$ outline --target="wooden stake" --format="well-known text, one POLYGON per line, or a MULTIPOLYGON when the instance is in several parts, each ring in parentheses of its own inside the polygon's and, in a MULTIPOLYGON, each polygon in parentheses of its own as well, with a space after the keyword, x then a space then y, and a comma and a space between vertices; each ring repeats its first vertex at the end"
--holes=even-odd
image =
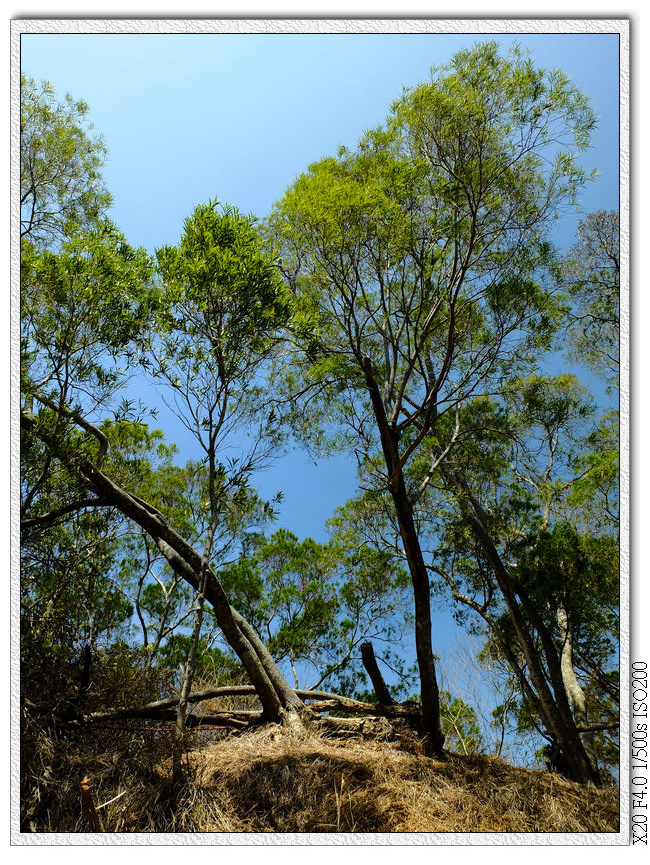
POLYGON ((378 702, 384 705, 392 705, 396 703, 392 697, 384 680, 379 669, 371 642, 367 640, 361 644, 361 650, 362 662, 372 682, 378 702))

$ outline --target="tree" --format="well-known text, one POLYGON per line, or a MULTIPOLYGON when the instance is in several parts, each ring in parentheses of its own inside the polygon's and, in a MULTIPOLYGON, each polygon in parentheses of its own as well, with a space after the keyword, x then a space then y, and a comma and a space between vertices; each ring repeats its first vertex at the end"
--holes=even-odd
MULTIPOLYGON (((170 641, 174 639, 177 646, 188 645, 183 629, 191 624, 195 601, 192 590, 181 573, 175 572, 146 532, 141 531, 133 535, 132 542, 123 544, 123 556, 118 580, 133 601, 141 630, 146 669, 170 654, 167 650, 170 641)), ((200 544, 206 534, 210 516, 208 501, 208 477, 205 465, 201 461, 191 460, 182 467, 170 461, 177 451, 161 443, 157 446, 158 460, 151 459, 151 469, 143 473, 136 486, 132 473, 129 489, 154 506, 162 508, 179 531, 194 545, 200 544)), ((232 547, 238 544, 238 536, 246 530, 266 523, 272 516, 271 507, 246 486, 221 491, 218 529, 212 543, 212 562, 215 567, 231 554, 232 547)), ((203 629, 200 640, 212 642, 213 638, 203 629)), ((139 459, 145 463, 142 450, 139 459)), ((162 433, 154 432, 153 439, 162 433)))
POLYGON ((107 151, 101 137, 91 135, 92 126, 86 120, 89 109, 86 103, 67 94, 63 102, 57 102, 53 87, 47 82, 38 83, 23 75, 21 79, 20 161, 21 171, 21 236, 40 246, 56 243, 81 228, 88 228, 108 210, 111 198, 103 183, 100 171, 107 151))
MULTIPOLYGON (((257 688, 266 718, 276 720, 302 709, 302 703, 285 681, 257 634, 231 605, 211 565, 232 538, 233 514, 251 503, 247 479, 258 455, 257 440, 251 435, 252 448, 242 460, 224 466, 216 451, 236 422, 249 422, 256 391, 255 377, 283 311, 276 273, 264 255, 251 221, 229 210, 219 213, 215 205, 198 208, 178 249, 164 248, 158 255, 165 282, 160 288, 151 284, 151 264, 143 253, 132 250, 108 222, 65 243, 59 253, 41 252, 24 241, 25 326, 22 343, 24 404, 20 420, 27 440, 41 443, 43 465, 25 499, 25 518, 30 519, 29 508, 41 508, 39 493, 52 468, 65 474, 79 492, 65 509, 65 514, 88 507, 109 507, 144 531, 169 564, 197 593, 194 628, 180 708, 180 726, 200 635, 204 599, 211 603, 223 633, 257 688), (195 431, 205 454, 205 521, 201 535, 183 536, 171 523, 178 513, 177 502, 162 502, 159 508, 139 494, 148 492, 137 474, 128 472, 129 442, 120 439, 119 428, 103 421, 109 398, 126 378, 125 368, 139 358, 184 401, 185 419, 195 431)), ((135 457, 130 460, 141 470, 143 462, 135 457)))
POLYGON ((466 755, 477 753, 483 748, 483 742, 475 709, 460 698, 452 696, 449 691, 441 691, 441 712, 442 728, 445 735, 445 740, 449 750, 466 755))
MULTIPOLYGON (((616 430, 606 417, 594 425, 592 408, 574 378, 541 374, 541 357, 565 325, 569 294, 557 295, 555 260, 545 230, 587 179, 572 154, 587 145, 593 118, 586 101, 561 73, 540 71, 517 50, 505 58, 489 43, 460 53, 426 84, 404 93, 385 125, 366 134, 357 147, 315 164, 286 192, 263 233, 254 219, 212 201, 193 210, 177 246, 158 249, 155 263, 101 216, 99 162, 79 162, 66 189, 33 187, 22 240, 22 492, 24 644, 32 671, 58 660, 51 704, 81 714, 89 659, 104 634, 106 663, 142 665, 149 683, 170 664, 181 696, 105 713, 103 717, 175 717, 180 738, 187 722, 194 678, 208 660, 231 677, 243 669, 253 685, 230 689, 259 695, 263 720, 297 722, 305 698, 362 712, 369 707, 314 690, 324 681, 357 693, 363 681, 357 650, 384 639, 383 660, 411 685, 389 647, 413 621, 421 700, 420 729, 428 752, 441 754, 445 738, 467 752, 480 746, 473 709, 438 692, 431 628, 431 590, 443 586, 456 603, 455 614, 488 638, 486 652, 508 664, 517 689, 500 715, 502 731, 510 716, 546 737, 570 778, 598 782, 598 761, 614 742, 598 737, 615 723, 616 683, 612 663, 617 625, 616 430), (330 544, 301 541, 286 532, 260 534, 274 509, 251 490, 252 474, 273 455, 286 432, 285 422, 317 451, 343 447, 357 456, 361 493, 335 514, 330 544), (144 423, 144 408, 121 396, 134 370, 143 371, 198 443, 200 459, 178 467, 174 449, 144 423), (121 640, 131 616, 146 652, 126 650, 121 640), (83 172, 91 199, 65 198, 83 172), (269 394, 268 373, 273 363, 280 394, 269 394), (404 609, 404 588, 412 590, 414 618, 404 609), (308 669, 312 691, 297 690, 308 669), (293 671, 294 689, 281 670, 293 671)), ((603 276, 588 254, 572 283, 576 305, 603 276)), ((416 709, 381 698, 381 675, 370 675, 384 713, 411 719, 416 709)), ((58 137, 40 138, 27 126, 24 135, 45 144, 41 164, 56 164, 58 137)), ((101 149, 75 127, 73 139, 97 158, 101 149)), ((592 291, 583 314, 602 318, 592 291)), ((55 124, 51 108, 28 122, 55 124)))
POLYGON ((579 223, 575 243, 561 261, 561 279, 571 304, 569 333, 571 344, 571 356, 605 378, 610 386, 617 386, 619 367, 619 308, 620 288, 619 215, 617 211, 599 211, 588 215, 579 223))
POLYGON ((465 410, 474 412, 473 426, 480 420, 484 432, 480 439, 461 440, 429 491, 425 505, 430 515, 422 531, 432 539, 431 567, 470 622, 484 622, 489 644, 489 657, 507 660, 530 720, 564 757, 563 771, 578 780, 599 779, 592 743, 596 731, 617 726, 611 677, 618 626, 618 544, 610 529, 577 516, 577 485, 589 485, 580 428, 588 425, 594 412, 570 375, 546 379, 538 375, 516 383, 507 402, 480 401, 465 410))
POLYGON ((21 536, 22 570, 20 602, 21 612, 20 644, 22 665, 21 686, 21 704, 49 730, 53 720, 70 720, 82 715, 98 650, 124 631, 133 609, 110 575, 119 545, 118 521, 105 514, 77 512, 64 523, 34 525, 21 536))
POLYGON ((365 683, 360 654, 362 642, 371 639, 382 644, 386 661, 393 666, 390 649, 403 637, 408 621, 405 611, 406 574, 403 569, 395 569, 390 555, 351 543, 351 533, 343 531, 343 520, 339 520, 331 542, 319 545, 309 537, 302 541, 282 528, 268 538, 260 533, 251 533, 245 540, 239 560, 218 573, 232 601, 263 637, 267 646, 279 665, 289 663, 296 688, 338 690, 351 696, 359 695, 359 686, 365 683))
MULTIPOLYGON (((224 501, 235 504, 238 496, 245 501, 248 478, 257 461, 264 458, 258 453, 264 438, 258 409, 253 407, 257 395, 256 378, 270 351, 276 331, 288 315, 277 273, 263 251, 254 221, 232 208, 219 209, 216 203, 198 206, 186 224, 179 248, 164 247, 157 252, 159 271, 164 281, 158 326, 148 342, 150 371, 172 389, 178 414, 196 438, 205 455, 208 518, 203 549, 193 633, 179 709, 182 715, 190 692, 194 659, 200 635, 209 563, 218 558, 215 547, 224 523, 224 501), (225 464, 218 458, 234 429, 240 434, 255 420, 260 426, 247 454, 225 464)), ((283 683, 282 702, 294 709, 300 702, 283 683)), ((227 623, 233 635, 239 631, 234 620, 227 623)), ((266 677, 258 664, 257 678, 266 677)))
POLYGON ((443 744, 431 633, 429 572, 422 553, 416 512, 418 501, 458 439, 460 427, 447 425, 448 435, 431 455, 429 469, 416 488, 407 483, 407 465, 427 450, 427 439, 472 396, 497 389, 500 378, 522 372, 549 338, 557 306, 540 280, 549 258, 543 232, 562 206, 571 201, 586 178, 571 152, 586 146, 595 120, 586 100, 561 73, 539 70, 517 50, 504 60, 493 42, 457 54, 449 65, 433 71, 431 81, 407 92, 394 105, 386 125, 366 134, 355 150, 340 149, 338 155, 315 164, 299 178, 278 205, 271 221, 272 234, 281 246, 285 278, 295 300, 294 353, 288 384, 294 385, 295 425, 314 424, 314 412, 305 423, 305 407, 321 404, 322 432, 340 430, 338 443, 356 452, 366 482, 389 493, 413 587, 416 645, 422 700, 422 727, 429 749, 439 754, 443 744))
POLYGON ((92 228, 66 241, 58 253, 38 249, 23 238, 21 251, 21 367, 23 392, 28 403, 38 393, 47 397, 61 414, 66 405, 70 411, 98 412, 111 398, 125 374, 118 361, 142 330, 155 301, 151 285, 153 270, 151 261, 143 250, 135 250, 127 244, 124 237, 110 221, 102 220, 92 228))
MULTIPOLYGON (((121 576, 124 551, 138 541, 127 521, 107 507, 107 500, 92 495, 81 479, 25 428, 22 435, 21 471, 21 691, 24 707, 30 706, 44 724, 80 715, 85 708, 91 680, 97 683, 96 668, 100 655, 111 642, 127 639, 134 605, 121 576)), ((129 478, 132 486, 138 485, 157 458, 163 462, 168 453, 160 444, 160 435, 150 435, 143 426, 123 421, 104 424, 104 430, 116 447, 104 457, 104 466, 117 478, 129 478)), ((68 446, 79 453, 92 452, 93 446, 81 435, 69 437, 68 446)), ((55 423, 55 413, 46 409, 44 421, 55 432, 55 441, 62 445, 61 425, 55 423)))
MULTIPOLYGON (((93 412, 104 406, 119 375, 114 356, 132 339, 136 321, 148 306, 146 284, 152 269, 145 255, 130 248, 113 225, 104 220, 86 233, 66 242, 58 254, 38 249, 23 237, 21 265, 21 379, 24 415, 32 418, 34 402, 40 400, 42 423, 52 438, 69 453, 91 455, 101 462, 106 456, 106 435, 82 420, 81 407, 93 412), (66 436, 64 429, 73 418, 81 418, 76 432, 66 436), (113 348, 113 359, 106 350, 107 342, 113 348)), ((130 605, 110 579, 124 526, 118 516, 88 510, 106 505, 106 500, 91 494, 86 484, 26 428, 21 441, 21 495, 22 599, 21 636, 25 663, 23 683, 34 692, 49 692, 49 687, 36 687, 30 675, 38 668, 37 655, 50 658, 53 684, 59 663, 72 663, 81 652, 88 666, 100 635, 115 629, 128 618, 130 605)), ((71 699, 68 689, 61 684, 60 693, 52 696, 53 702, 71 699)))

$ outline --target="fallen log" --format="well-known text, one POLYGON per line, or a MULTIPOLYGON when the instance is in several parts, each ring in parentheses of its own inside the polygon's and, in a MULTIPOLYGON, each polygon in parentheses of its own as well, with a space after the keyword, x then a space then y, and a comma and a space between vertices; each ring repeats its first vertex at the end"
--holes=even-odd
MULTIPOLYGON (((305 704, 305 707, 314 712, 336 712, 344 714, 359 714, 380 717, 414 720, 419 717, 419 707, 413 702, 401 704, 395 703, 387 705, 380 703, 371 704, 328 692, 297 689, 296 693, 305 704)), ((101 721, 129 719, 166 720, 175 720, 175 709, 178 704, 179 697, 175 696, 133 707, 109 709, 92 713, 83 717, 83 723, 92 723, 101 721)), ((203 723, 244 726, 261 718, 261 710, 229 710, 189 716, 195 718, 209 719, 203 723)), ((253 696, 257 693, 252 685, 227 686, 195 692, 188 697, 188 703, 193 704, 223 697, 240 696, 253 696)))
MULTIPOLYGON (((172 708, 159 708, 154 710, 148 705, 136 707, 124 709, 93 713, 83 718, 83 724, 91 724, 109 721, 131 719, 159 721, 176 721, 176 710, 172 708)), ((191 727, 205 724, 231 726, 244 730, 250 723, 260 720, 262 715, 261 711, 248 711, 241 710, 232 712, 196 713, 188 715, 186 726, 191 727)))
POLYGON ((344 735, 358 735, 364 738, 369 737, 375 739, 381 738, 386 739, 393 738, 395 734, 395 729, 386 718, 370 716, 362 718, 347 718, 323 717, 318 720, 318 726, 327 731, 344 735))
POLYGON ((347 713, 357 713, 377 716, 410 719, 419 717, 420 710, 418 704, 410 701, 401 704, 397 703, 386 705, 379 703, 370 704, 327 692, 313 691, 299 691, 295 692, 304 700, 315 700, 309 703, 309 708, 315 711, 337 711, 347 713))
MULTIPOLYGON (((108 720, 132 718, 141 718, 145 714, 159 713, 167 709, 175 709, 179 701, 179 697, 177 696, 147 703, 136 707, 116 708, 92 713, 84 718, 84 720, 108 720)), ((187 697, 187 703, 196 703, 220 697, 253 695, 257 694, 253 686, 224 686, 224 687, 193 693, 187 697)), ((240 710, 238 714, 246 714, 246 710, 240 710)))

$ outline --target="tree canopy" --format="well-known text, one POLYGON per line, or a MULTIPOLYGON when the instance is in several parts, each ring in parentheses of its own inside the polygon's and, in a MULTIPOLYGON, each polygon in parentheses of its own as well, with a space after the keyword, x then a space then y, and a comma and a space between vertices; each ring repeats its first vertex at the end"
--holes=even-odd
POLYGON ((576 781, 599 783, 616 760, 618 597, 618 440, 612 402, 590 394, 580 375, 586 365, 613 392, 617 376, 619 268, 617 213, 588 214, 564 256, 551 244, 551 228, 566 208, 575 207, 589 175, 579 162, 596 121, 587 100, 562 72, 541 70, 519 48, 505 56, 489 41, 460 52, 394 103, 385 123, 300 173, 264 222, 211 199, 193 208, 177 244, 161 246, 154 255, 133 247, 105 213, 110 199, 100 174, 105 149, 86 124, 87 105, 23 78, 21 254, 21 626, 23 719, 26 731, 128 716, 175 722, 174 769, 178 781, 199 685, 212 699, 238 697, 239 705, 210 719, 242 728, 252 719, 299 726, 316 711, 364 712, 371 701, 385 716, 409 720, 429 753, 486 751, 491 733, 479 720, 481 712, 447 687, 443 647, 432 632, 432 599, 481 641, 483 663, 499 670, 505 696, 491 722, 509 734, 533 739, 555 768, 576 781), (270 462, 303 445, 322 456, 341 450, 357 462, 359 492, 332 514, 325 543, 275 527, 281 496, 267 501, 256 491, 256 477, 270 462), (162 400, 193 438, 189 460, 150 422, 162 400), (119 692, 119 669, 133 692, 119 692))
MULTIPOLYGON (((406 92, 394 105, 386 124, 366 134, 355 150, 346 149, 309 167, 279 202, 270 224, 280 246, 284 272, 298 308, 293 367, 287 380, 298 402, 297 417, 321 420, 324 434, 333 427, 335 440, 354 451, 368 485, 392 498, 395 528, 412 579, 424 728, 432 750, 440 752, 442 741, 430 621, 429 572, 418 527, 420 501, 435 478, 441 476, 497 571, 512 614, 518 618, 515 590, 505 569, 498 565, 483 506, 464 475, 453 468, 461 441, 480 441, 483 419, 472 408, 495 398, 536 368, 540 353, 550 344, 562 312, 549 283, 553 259, 545 233, 564 205, 573 202, 587 178, 575 155, 587 146, 595 120, 586 100, 560 72, 544 73, 517 50, 504 59, 493 42, 457 54, 449 64, 434 70, 429 82, 406 92), (299 405, 307 400, 321 410, 305 415, 299 405)), ((532 639, 519 630, 528 664, 536 667, 537 687, 545 691, 541 668, 534 658, 532 639)), ((590 772, 586 758, 574 771, 584 777, 590 772)))
POLYGON ((80 228, 89 227, 105 213, 111 202, 111 197, 103 182, 101 171, 107 151, 102 138, 92 134, 92 126, 85 120, 90 108, 86 103, 67 94, 62 102, 57 102, 53 87, 47 82, 38 83, 22 74, 21 79, 20 132, 21 236, 38 245, 49 245, 70 236, 80 228))

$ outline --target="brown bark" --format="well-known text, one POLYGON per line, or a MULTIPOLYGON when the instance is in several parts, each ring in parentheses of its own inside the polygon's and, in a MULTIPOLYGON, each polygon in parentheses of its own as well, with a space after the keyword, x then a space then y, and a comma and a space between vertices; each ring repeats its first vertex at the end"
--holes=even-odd
POLYGON ((372 643, 368 641, 364 641, 360 646, 363 665, 367 672, 371 680, 377 698, 379 702, 385 705, 391 705, 395 702, 391 695, 380 671, 376 659, 372 643))
POLYGON ((520 647, 527 663, 531 681, 536 691, 538 708, 549 731, 553 734, 566 758, 567 764, 574 779, 581 783, 600 783, 599 774, 586 752, 571 711, 562 675, 560 661, 553 639, 534 605, 521 586, 516 588, 509 571, 502 561, 488 528, 486 516, 479 502, 472 493, 466 480, 459 472, 443 471, 445 477, 461 495, 461 506, 464 516, 479 542, 494 574, 508 609, 520 647), (550 686, 543 665, 543 661, 524 616, 524 611, 534 626, 542 643, 550 686))
POLYGON ((425 564, 414 519, 412 506, 407 493, 402 466, 399 456, 399 437, 394 427, 389 424, 377 382, 373 377, 370 359, 366 357, 362 362, 367 386, 378 428, 389 481, 389 489, 394 505, 401 537, 412 582, 414 598, 416 655, 418 664, 422 705, 422 733, 425 738, 425 750, 438 755, 442 753, 444 737, 441 731, 439 697, 431 634, 430 587, 428 570, 425 564))
MULTIPOLYGON (((156 543, 173 567, 178 568, 189 584, 196 589, 200 588, 198 576, 201 572, 202 557, 192 546, 169 525, 162 514, 146 502, 124 490, 89 460, 63 446, 45 429, 39 429, 35 418, 24 411, 21 416, 21 424, 37 435, 63 463, 83 476, 93 491, 146 531, 156 543)), ((244 666, 260 698, 265 719, 271 721, 280 721, 286 712, 295 713, 301 704, 288 684, 278 693, 258 656, 233 616, 233 611, 223 588, 211 569, 207 568, 205 596, 214 609, 217 621, 227 641, 244 666)), ((278 670, 277 677, 282 678, 278 670)))
POLYGON ((416 653, 420 677, 422 709, 422 731, 426 738, 425 744, 428 750, 437 755, 442 753, 444 742, 440 721, 439 693, 433 651, 431 632, 430 586, 428 571, 425 564, 416 530, 412 511, 402 476, 398 491, 393 495, 402 542, 405 550, 413 587, 415 616, 415 631, 416 653))
POLYGON ((356 737, 369 738, 375 740, 393 738, 395 731, 393 727, 384 717, 356 718, 342 718, 324 717, 319 720, 319 727, 334 733, 346 736, 352 735, 356 737))
MULTIPOLYGON (((377 716, 402 719, 412 722, 417 718, 418 712, 417 704, 409 703, 402 704, 394 703, 390 705, 380 704, 370 704, 339 695, 320 691, 298 690, 295 695, 309 702, 306 707, 314 712, 333 711, 344 713, 360 713, 377 716)), ((176 696, 155 701, 138 706, 112 709, 96 712, 84 717, 83 722, 88 723, 125 719, 175 719, 174 710, 180 699, 176 696)), ((187 697, 187 703, 191 704, 226 697, 255 695, 257 690, 251 685, 226 686, 195 692, 187 697)), ((261 713, 256 710, 230 710, 226 712, 210 713, 210 717, 232 717, 240 720, 261 719, 261 713)))
MULTIPOLYGON (((83 719, 85 724, 101 724, 107 721, 131 720, 147 720, 157 722, 177 722, 177 708, 166 708, 154 710, 146 706, 118 710, 93 714, 83 719)), ((214 725, 242 729, 246 729, 252 721, 262 721, 262 713, 258 711, 229 711, 189 714, 185 717, 185 727, 190 728, 203 725, 214 725)))
POLYGON ((281 700, 283 707, 299 710, 304 709, 304 704, 300 699, 297 691, 292 688, 281 674, 270 653, 250 623, 237 611, 231 606, 232 616, 244 636, 248 640, 256 654, 261 665, 281 700))
MULTIPOLYGON (((253 647, 239 626, 233 615, 233 610, 221 585, 211 570, 207 568, 205 596, 215 611, 217 621, 226 639, 241 661, 249 676, 261 700, 265 717, 270 721, 279 721, 284 711, 294 710, 296 706, 285 702, 284 697, 277 692, 253 647)), ((161 540, 158 546, 174 567, 182 566, 182 560, 166 542, 161 540)), ((193 568, 185 566, 183 570, 185 578, 194 588, 198 588, 198 580, 193 568)))

